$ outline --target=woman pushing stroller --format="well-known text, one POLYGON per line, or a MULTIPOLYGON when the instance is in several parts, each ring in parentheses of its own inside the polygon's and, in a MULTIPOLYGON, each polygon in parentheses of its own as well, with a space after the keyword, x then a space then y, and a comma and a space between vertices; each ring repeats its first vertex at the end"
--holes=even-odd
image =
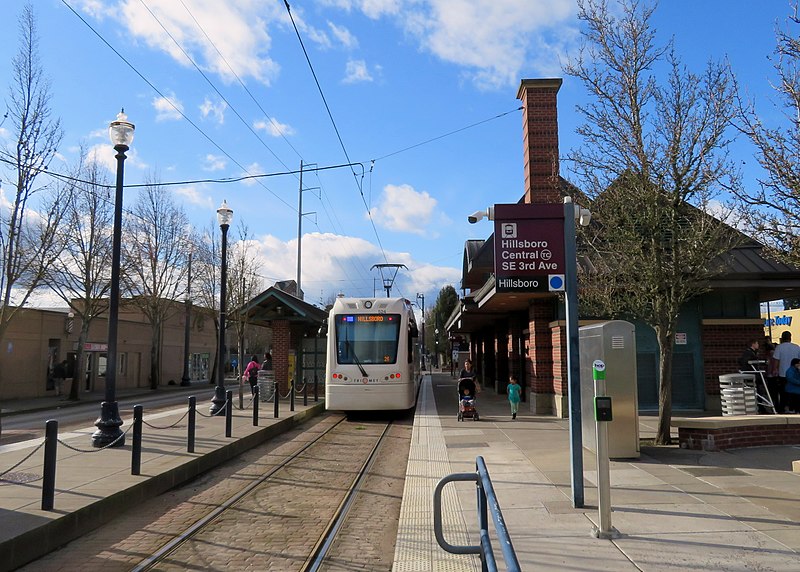
POLYGON ((460 373, 458 385, 459 401, 458 419, 471 418, 477 421, 479 417, 475 404, 475 398, 478 388, 476 384, 476 376, 470 360, 466 360, 464 366, 460 373))

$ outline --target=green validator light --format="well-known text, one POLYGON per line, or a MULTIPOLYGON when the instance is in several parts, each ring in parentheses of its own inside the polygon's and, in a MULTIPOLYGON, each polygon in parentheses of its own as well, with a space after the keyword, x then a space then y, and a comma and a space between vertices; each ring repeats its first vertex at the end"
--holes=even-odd
MULTIPOLYGON (((609 422, 613 420, 612 405, 612 401, 610 396, 595 396, 594 405, 595 420, 598 422, 609 422)), ((606 370, 605 363, 601 360, 595 360, 592 365, 593 375, 594 382, 601 381, 605 381, 606 377, 606 370)))

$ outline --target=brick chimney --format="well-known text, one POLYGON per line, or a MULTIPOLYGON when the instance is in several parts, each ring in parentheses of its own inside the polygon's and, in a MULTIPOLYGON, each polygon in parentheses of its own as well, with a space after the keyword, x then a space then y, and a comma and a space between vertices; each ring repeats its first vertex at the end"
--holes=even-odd
POLYGON ((562 78, 549 78, 547 79, 526 79, 522 80, 517 96, 523 103, 523 131, 525 186, 524 203, 562 203, 559 191, 559 158, 557 112, 557 93, 562 83, 562 78))

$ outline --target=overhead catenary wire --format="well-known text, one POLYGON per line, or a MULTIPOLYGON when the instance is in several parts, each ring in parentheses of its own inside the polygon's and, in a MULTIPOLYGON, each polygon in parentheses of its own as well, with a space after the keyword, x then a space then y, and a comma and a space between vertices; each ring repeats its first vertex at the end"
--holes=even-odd
MULTIPOLYGON (((205 132, 180 109, 140 71, 90 24, 65 0, 60 1, 78 18, 141 79, 162 98, 171 105, 173 109, 210 143, 234 163, 244 172, 249 174, 249 170, 240 163, 205 132)), ((297 209, 272 190, 259 181, 259 184, 282 203, 294 211, 297 209)))
MULTIPOLYGON (((320 95, 341 147, 348 162, 351 162, 339 130, 329 106, 303 41, 293 17, 288 0, 284 0, 284 3, 306 60, 320 95)), ((365 198, 363 190, 363 172, 361 181, 360 183, 354 169, 353 174, 361 198, 367 211, 368 217, 377 241, 385 261, 388 262, 388 260, 368 204, 365 198)))

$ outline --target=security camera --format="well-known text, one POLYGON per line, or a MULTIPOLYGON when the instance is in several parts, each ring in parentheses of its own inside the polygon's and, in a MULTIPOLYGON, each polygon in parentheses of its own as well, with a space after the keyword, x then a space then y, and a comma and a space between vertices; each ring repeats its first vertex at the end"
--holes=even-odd
POLYGON ((476 211, 476 212, 468 216, 468 222, 472 224, 474 224, 481 220, 486 216, 486 212, 484 211, 476 211))

